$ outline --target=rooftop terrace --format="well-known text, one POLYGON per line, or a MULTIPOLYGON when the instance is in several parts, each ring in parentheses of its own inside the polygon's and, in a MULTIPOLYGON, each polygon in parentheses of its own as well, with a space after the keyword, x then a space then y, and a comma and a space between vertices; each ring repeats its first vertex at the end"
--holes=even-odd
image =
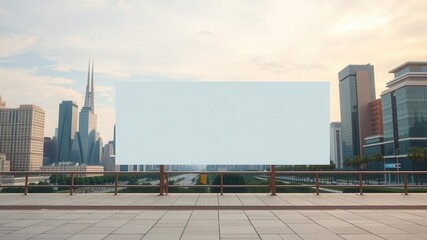
POLYGON ((81 194, 70 196, 66 194, 0 194, 0 239, 174 239, 405 239, 427 239, 427 194, 420 193, 407 195, 370 193, 364 195, 331 193, 318 195, 312 194, 279 194, 272 196, 265 194, 234 194, 228 193, 222 196, 218 194, 170 194, 163 196, 156 194, 120 194, 116 196, 109 194, 81 194))

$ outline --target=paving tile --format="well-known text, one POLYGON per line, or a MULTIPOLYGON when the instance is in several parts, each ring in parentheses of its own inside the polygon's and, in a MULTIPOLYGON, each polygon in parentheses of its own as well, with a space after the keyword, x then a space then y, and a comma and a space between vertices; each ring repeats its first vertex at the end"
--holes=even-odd
POLYGON ((159 219, 167 212, 165 211, 145 211, 135 216, 134 220, 146 219, 159 219))
POLYGON ((47 233, 53 233, 58 234, 63 233, 68 234, 68 233, 72 234, 73 233, 77 233, 90 226, 90 224, 70 224, 68 223, 46 232, 47 233))
POLYGON ((413 240, 420 240, 424 239, 425 240, 426 238, 412 234, 404 233, 406 234, 378 234, 378 236, 388 240, 400 240, 404 239, 413 240))
POLYGON ((144 235, 142 239, 145 240, 179 240, 181 236, 181 233, 166 233, 164 232, 162 233, 148 234, 144 235))
POLYGON ((280 237, 281 235, 282 239, 287 240, 301 240, 301 238, 296 234, 281 234, 280 237))
POLYGON ((18 234, 12 233, 10 234, 6 234, 1 236, 1 239, 14 240, 24 240, 33 238, 35 236, 39 234, 28 234, 22 233, 18 234))
POLYGON ((260 236, 262 240, 283 240, 283 239, 280 235, 266 234, 261 234, 260 236))
POLYGON ((408 224, 390 224, 391 227, 399 229, 408 233, 415 234, 427 234, 427 227, 425 226, 414 224, 406 223, 408 224))
POLYGON ((383 238, 377 236, 372 234, 340 234, 339 236, 343 238, 343 239, 350 240, 382 240, 383 238))
POLYGON ((37 235, 33 238, 36 239, 66 239, 72 236, 74 234, 65 234, 63 233, 55 234, 44 233, 42 234, 37 235))
POLYGON ((144 235, 140 234, 131 234, 133 235, 125 234, 111 234, 102 240, 137 240, 141 239, 144 235))
POLYGON ((220 239, 218 231, 214 232, 216 233, 190 233, 184 232, 181 238, 181 240, 193 240, 197 239, 204 240, 218 240, 220 239))
POLYGON ((262 239, 256 234, 238 233, 221 233, 221 239, 254 239, 262 239))
POLYGON ((112 227, 120 227, 127 223, 130 220, 103 220, 99 221, 91 226, 94 227, 99 227, 103 228, 112 227))
POLYGON ((105 238, 109 234, 83 234, 79 233, 77 234, 70 236, 72 237, 67 238, 67 240, 100 240, 105 238))
POLYGON ((27 227, 41 222, 44 220, 18 220, 16 221, 15 221, 2 225, 2 227, 27 227))
POLYGON ((91 226, 79 232, 79 233, 84 234, 97 234, 95 233, 104 234, 109 234, 115 231, 116 229, 116 227, 103 227, 105 228, 95 227, 91 226))
POLYGON ((328 234, 328 233, 315 234, 317 233, 300 233, 302 234, 298 234, 302 239, 307 240, 341 240, 343 239, 339 236, 331 233, 328 234))
POLYGON ((329 234, 332 233, 325 228, 319 225, 315 224, 305 224, 301 223, 295 224, 296 223, 291 223, 287 225, 298 234, 320 234, 318 235, 325 234, 329 234))
POLYGON ((27 233, 31 234, 34 233, 38 233, 38 234, 46 232, 53 229, 57 227, 58 226, 30 226, 21 229, 13 233, 19 234, 23 233, 27 233))
POLYGON ((59 226, 70 222, 73 220, 56 220, 51 219, 47 220, 44 220, 33 225, 31 226, 59 226))
POLYGON ((146 234, 150 228, 158 221, 156 220, 131 220, 126 224, 119 228, 112 233, 117 234, 135 234, 133 235, 142 234, 146 234))

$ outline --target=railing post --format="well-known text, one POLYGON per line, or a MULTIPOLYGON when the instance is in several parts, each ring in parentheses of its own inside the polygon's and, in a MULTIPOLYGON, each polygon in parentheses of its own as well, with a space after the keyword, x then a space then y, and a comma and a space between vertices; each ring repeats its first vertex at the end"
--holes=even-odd
POLYGON ((408 185, 407 187, 408 183, 408 178, 406 172, 404 175, 404 194, 407 195, 408 195, 408 185))
POLYGON ((316 188, 316 195, 319 195, 319 174, 317 173, 315 174, 316 188))
POLYGON ((363 182, 362 173, 359 173, 359 191, 360 195, 363 195, 363 182))
POLYGON ((275 165, 271 165, 270 168, 270 192, 271 196, 275 196, 276 194, 276 172, 275 165))
POLYGON ((165 194, 168 195, 168 186, 169 182, 168 179, 168 175, 165 171, 164 175, 165 173, 165 194))
POLYGON ((165 181, 164 174, 164 165, 160 165, 160 169, 159 172, 160 170, 159 174, 160 174, 159 179, 160 183, 159 181, 160 192, 159 195, 162 196, 164 195, 164 179, 165 181))
POLYGON ((73 195, 74 191, 74 173, 71 173, 70 180, 70 195, 73 195))
POLYGON ((223 194, 223 175, 221 172, 220 177, 220 190, 222 196, 223 194))
POLYGON ((24 191, 24 195, 27 195, 28 193, 28 173, 26 173, 25 176, 25 182, 24 191))
POLYGON ((118 173, 115 173, 115 190, 114 195, 118 195, 118 173))

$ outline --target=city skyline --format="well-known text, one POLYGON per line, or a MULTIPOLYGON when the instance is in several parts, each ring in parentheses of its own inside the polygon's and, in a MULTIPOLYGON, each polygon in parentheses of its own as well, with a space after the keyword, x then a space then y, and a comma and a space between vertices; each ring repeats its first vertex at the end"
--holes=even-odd
POLYGON ((113 128, 115 121, 114 102, 114 83, 123 80, 171 79, 190 80, 329 80, 331 84, 331 122, 340 120, 338 84, 338 71, 349 64, 371 64, 375 66, 376 92, 378 97, 393 76, 387 72, 402 62, 410 60, 423 60, 427 53, 424 47, 427 40, 426 31, 419 31, 426 23, 423 10, 427 3, 422 1, 378 1, 367 6, 367 1, 345 2, 340 1, 292 3, 288 2, 193 2, 137 2, 123 1, 107 2, 101 1, 60 3, 27 1, 25 5, 15 1, 2 3, 0 7, 0 40, 0 73, 3 77, 0 93, 10 108, 29 103, 40 105, 46 112, 45 136, 53 136, 58 120, 58 104, 65 100, 75 101, 78 106, 83 106, 86 81, 86 64, 88 58, 94 58, 97 63, 95 92, 99 131, 106 142, 113 139, 113 128))

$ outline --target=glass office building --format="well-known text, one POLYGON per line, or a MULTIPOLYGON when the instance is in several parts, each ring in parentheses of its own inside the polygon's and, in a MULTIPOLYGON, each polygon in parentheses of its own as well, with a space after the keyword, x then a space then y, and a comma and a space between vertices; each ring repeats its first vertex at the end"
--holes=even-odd
POLYGON ((384 155, 388 162, 395 162, 400 160, 402 166, 402 170, 412 170, 413 168, 411 161, 407 161, 406 157, 411 147, 427 147, 427 62, 407 62, 389 72, 394 74, 394 79, 386 84, 388 88, 381 94, 383 115, 384 139, 384 155))
POLYGON ((59 106, 58 128, 57 137, 57 162, 69 162, 71 159, 71 151, 72 145, 77 128, 77 121, 78 107, 76 103, 72 101, 62 101, 59 106))
POLYGON ((369 103, 375 100, 375 90, 374 69, 373 65, 368 64, 366 65, 350 65, 339 72, 339 81, 340 101, 341 119, 342 157, 344 161, 353 158, 354 155, 363 155, 363 144, 365 138, 372 135, 370 116, 370 110, 369 103))

